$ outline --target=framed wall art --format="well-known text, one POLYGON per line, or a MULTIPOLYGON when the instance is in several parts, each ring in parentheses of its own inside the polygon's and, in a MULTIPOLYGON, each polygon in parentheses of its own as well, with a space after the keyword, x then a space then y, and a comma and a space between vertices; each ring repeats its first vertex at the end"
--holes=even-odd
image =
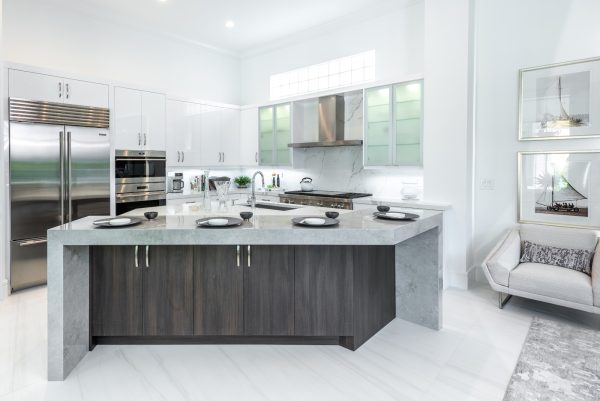
POLYGON ((600 229, 600 150, 596 151, 565 151, 543 152, 518 152, 518 170, 519 222, 596 229, 600 229))
POLYGON ((524 69, 519 71, 519 140, 534 140, 580 138, 586 138, 600 135, 600 57, 596 58, 524 69))

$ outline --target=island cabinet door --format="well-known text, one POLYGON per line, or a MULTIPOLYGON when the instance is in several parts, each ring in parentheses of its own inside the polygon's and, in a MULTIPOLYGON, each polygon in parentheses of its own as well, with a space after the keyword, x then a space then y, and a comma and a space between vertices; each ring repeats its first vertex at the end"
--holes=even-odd
POLYGON ((270 336, 285 336, 294 334, 294 265, 293 254, 294 248, 290 246, 245 246, 244 299, 244 315, 245 335, 270 336))
POLYGON ((144 304, 143 308, 144 322, 144 335, 151 336, 170 336, 193 335, 193 246, 145 246, 140 249, 144 256, 140 258, 140 265, 144 266, 143 272, 143 284, 144 304))
POLYGON ((136 258, 134 246, 97 246, 92 248, 91 255, 92 265, 91 278, 91 301, 92 319, 91 330, 93 336, 138 336, 143 335, 143 316, 142 309, 143 303, 142 276, 143 270, 135 265, 136 258))
POLYGON ((295 253, 295 335, 302 336, 351 336, 353 332, 353 247, 345 246, 296 246, 295 253))
POLYGON ((194 335, 244 335, 243 296, 243 251, 241 246, 194 246, 194 335))

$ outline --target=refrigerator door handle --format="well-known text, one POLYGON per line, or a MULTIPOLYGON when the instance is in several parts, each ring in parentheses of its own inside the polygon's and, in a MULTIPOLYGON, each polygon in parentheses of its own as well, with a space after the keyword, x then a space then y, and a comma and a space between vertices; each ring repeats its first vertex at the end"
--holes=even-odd
POLYGON ((65 151, 64 132, 60 130, 59 135, 59 144, 60 176, 60 192, 59 190, 60 198, 60 205, 61 221, 61 225, 65 224, 65 218, 64 214, 65 210, 65 151))
POLYGON ((72 185, 72 168, 71 163, 72 165, 71 148, 71 133, 72 132, 68 131, 66 140, 67 150, 67 184, 66 188, 67 202, 68 211, 67 218, 68 218, 67 222, 71 222, 72 216, 72 201, 71 197, 72 185))
POLYGON ((35 245, 45 243, 47 243, 47 238, 33 238, 35 239, 21 240, 16 240, 20 247, 27 246, 35 245))

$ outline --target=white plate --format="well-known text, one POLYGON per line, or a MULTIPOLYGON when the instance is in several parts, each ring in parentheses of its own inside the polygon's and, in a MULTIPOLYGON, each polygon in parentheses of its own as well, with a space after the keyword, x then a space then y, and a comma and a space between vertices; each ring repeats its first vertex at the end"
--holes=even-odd
POLYGON ((391 219, 404 219, 406 218, 406 214, 397 212, 389 212, 385 213, 385 216, 391 219))
POLYGON ((301 221, 302 224, 312 225, 317 226, 324 225, 326 222, 326 220, 321 218, 307 218, 301 221))
POLYGON ((205 224, 207 224, 213 226, 224 226, 228 224, 229 223, 228 219, 218 218, 213 219, 207 220, 205 224))
POLYGON ((119 226, 128 225, 130 224, 132 220, 129 218, 116 218, 115 219, 111 219, 108 223, 112 226, 119 226))

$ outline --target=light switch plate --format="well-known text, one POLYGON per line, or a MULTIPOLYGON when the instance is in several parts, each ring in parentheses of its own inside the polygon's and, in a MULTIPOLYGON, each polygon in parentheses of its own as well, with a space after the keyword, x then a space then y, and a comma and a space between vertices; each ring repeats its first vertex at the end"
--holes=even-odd
POLYGON ((494 190, 495 188, 495 180, 491 178, 482 178, 480 181, 480 189, 483 190, 494 190))

